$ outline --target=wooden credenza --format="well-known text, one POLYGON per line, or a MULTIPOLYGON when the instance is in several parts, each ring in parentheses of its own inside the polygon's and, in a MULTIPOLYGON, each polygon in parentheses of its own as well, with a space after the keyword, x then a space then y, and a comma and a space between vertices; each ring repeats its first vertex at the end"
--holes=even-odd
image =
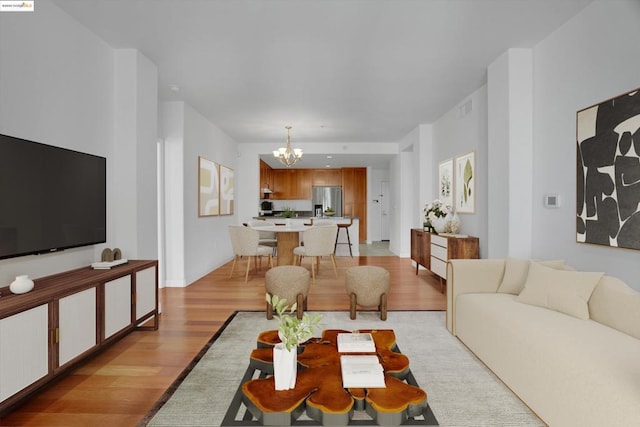
POLYGON ((440 235, 419 229, 411 229, 411 257, 416 263, 416 274, 418 274, 419 266, 421 265, 442 279, 446 279, 446 264, 449 259, 475 259, 479 258, 479 239, 476 237, 459 237, 440 235))
POLYGON ((143 328, 156 330, 158 326, 158 261, 130 260, 128 263, 105 270, 94 270, 89 266, 34 280, 34 289, 28 293, 17 295, 12 294, 8 287, 0 288, 0 415, 57 377, 114 341, 119 339, 153 318, 153 324, 143 328))

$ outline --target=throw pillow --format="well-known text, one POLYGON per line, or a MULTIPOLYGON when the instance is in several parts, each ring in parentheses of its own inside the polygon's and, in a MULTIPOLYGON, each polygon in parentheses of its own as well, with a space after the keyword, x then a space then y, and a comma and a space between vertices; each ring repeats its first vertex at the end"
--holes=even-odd
MULTIPOLYGON (((499 293, 507 293, 515 295, 520 294, 524 287, 528 275, 529 267, 531 261, 527 259, 522 259, 507 257, 505 261, 505 272, 501 283, 497 291, 499 293)), ((550 261, 541 261, 540 263, 546 266, 559 270, 564 268, 564 260, 552 260, 550 261)))
POLYGON ((547 308, 564 313, 583 320, 589 319, 588 301, 594 289, 604 274, 600 272, 583 272, 553 269, 536 262, 531 262, 524 288, 516 300, 523 303, 547 308))

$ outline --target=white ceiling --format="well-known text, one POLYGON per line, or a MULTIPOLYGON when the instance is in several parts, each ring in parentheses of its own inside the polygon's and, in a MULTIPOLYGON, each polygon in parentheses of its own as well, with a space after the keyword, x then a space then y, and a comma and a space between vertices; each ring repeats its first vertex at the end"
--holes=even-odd
MULTIPOLYGON (((589 4, 591 0, 78 0, 53 0, 64 10, 114 48, 136 48, 158 66, 160 100, 184 100, 238 142, 262 142, 281 147, 286 137, 285 125, 292 125, 292 143, 317 142, 357 143, 398 141, 421 123, 432 123, 485 83, 487 66, 508 48, 533 46, 589 4), (180 90, 176 93, 169 88, 176 84, 180 90)), ((324 165, 320 155, 316 166, 324 165)))

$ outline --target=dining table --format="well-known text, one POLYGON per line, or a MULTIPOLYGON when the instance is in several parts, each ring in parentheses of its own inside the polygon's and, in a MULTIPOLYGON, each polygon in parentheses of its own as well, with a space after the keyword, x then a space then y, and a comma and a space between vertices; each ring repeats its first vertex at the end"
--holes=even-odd
POLYGON ((300 233, 313 227, 312 225, 288 224, 275 224, 277 225, 253 226, 252 228, 259 231, 264 231, 275 232, 276 236, 277 254, 277 265, 293 265, 294 261, 294 256, 293 251, 295 247, 299 246, 300 233))

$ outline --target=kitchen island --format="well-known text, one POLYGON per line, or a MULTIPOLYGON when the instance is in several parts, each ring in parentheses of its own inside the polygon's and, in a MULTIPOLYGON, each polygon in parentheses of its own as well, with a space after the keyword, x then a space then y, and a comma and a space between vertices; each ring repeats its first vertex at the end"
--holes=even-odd
MULTIPOLYGON (((289 218, 274 216, 259 217, 253 219, 259 219, 271 224, 284 226, 288 225, 293 228, 301 230, 305 227, 311 226, 312 221, 327 220, 340 224, 347 224, 351 221, 352 217, 333 217, 329 216, 321 217, 302 216, 289 218)), ((359 219, 353 216, 353 223, 348 227, 350 240, 352 244, 351 248, 353 256, 359 256, 359 219)), ((339 230, 338 237, 338 244, 336 248, 335 256, 351 256, 349 250, 346 232, 343 230, 339 230)), ((302 233, 299 233, 299 242, 302 242, 302 233)))

